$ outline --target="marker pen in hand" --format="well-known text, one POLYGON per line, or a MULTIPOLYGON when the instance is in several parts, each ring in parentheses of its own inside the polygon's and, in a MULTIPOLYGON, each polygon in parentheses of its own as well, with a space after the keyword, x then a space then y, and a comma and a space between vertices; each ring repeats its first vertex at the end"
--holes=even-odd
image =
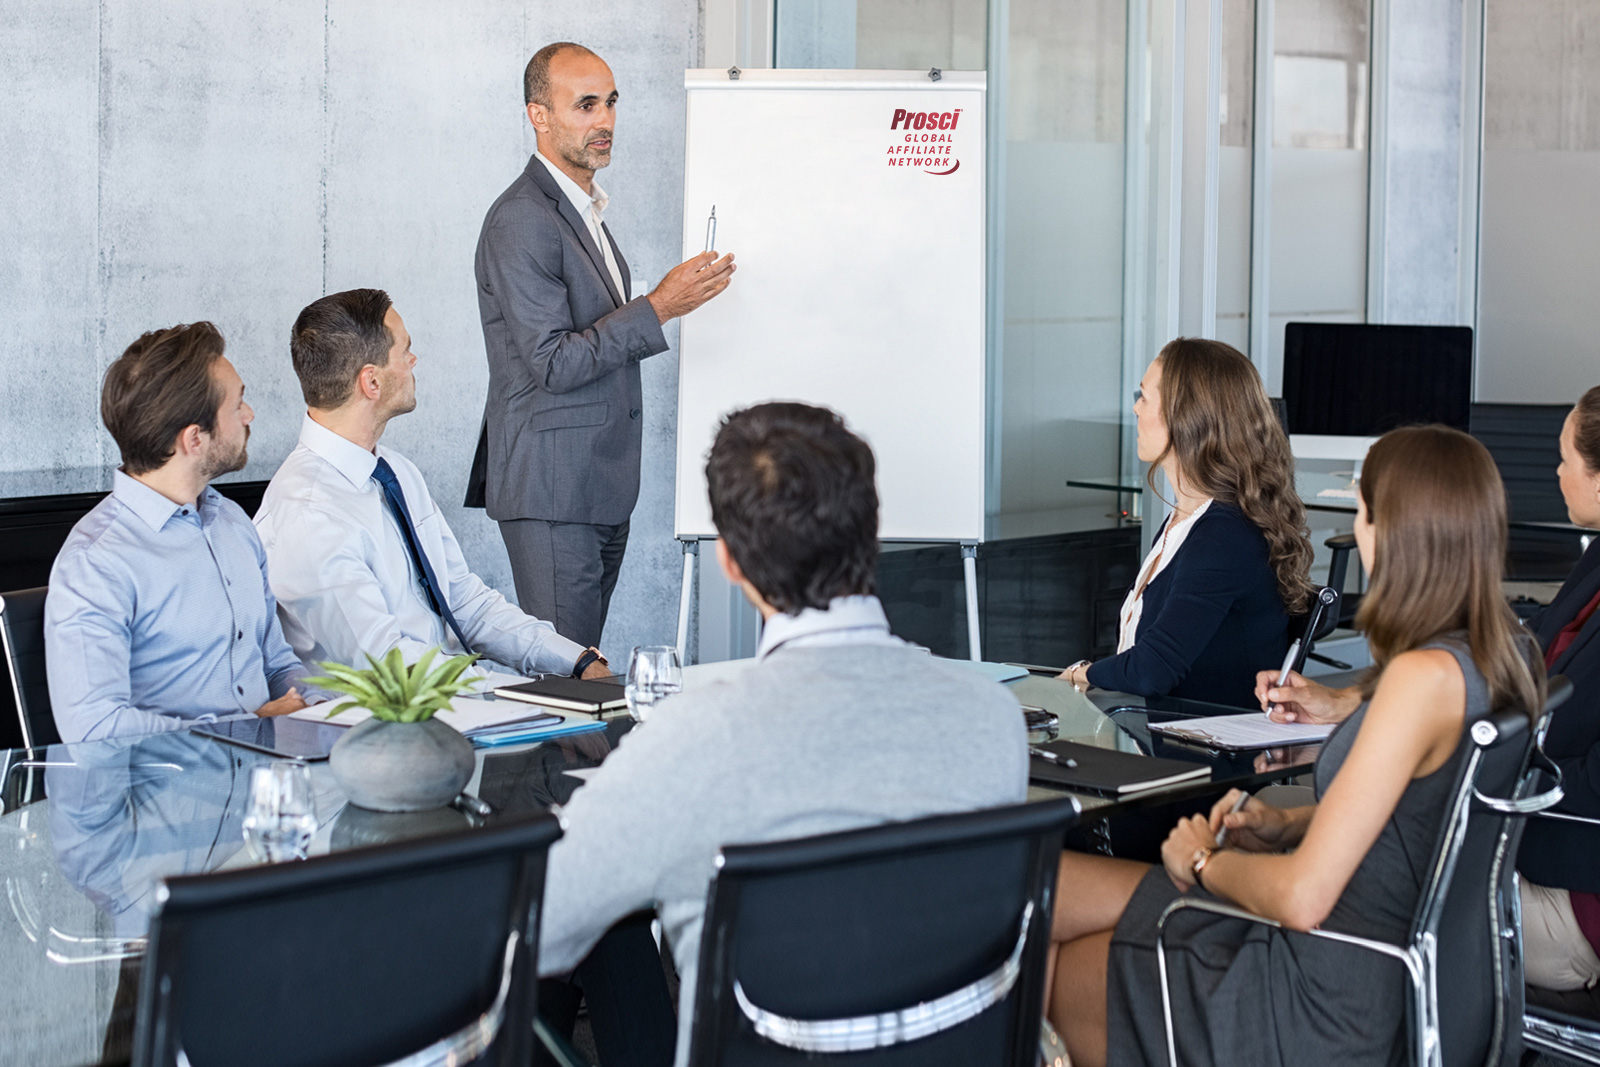
MULTIPOLYGON (((1242 809, 1249 798, 1250 794, 1242 791, 1230 811, 1230 813, 1237 813, 1242 809)), ((1217 832, 1215 838, 1215 845, 1219 848, 1224 845, 1227 834, 1227 828, 1224 824, 1217 832)))
MULTIPOLYGON (((1287 684, 1292 670, 1292 666, 1296 660, 1301 644, 1300 640, 1296 639, 1290 645, 1280 670, 1275 687, 1280 688, 1287 684)), ((1277 704, 1269 702, 1264 713, 1270 716, 1272 711, 1276 709, 1277 704)))
POLYGON ((715 204, 711 209, 707 224, 705 252, 713 252, 715 247, 716 223, 715 204))

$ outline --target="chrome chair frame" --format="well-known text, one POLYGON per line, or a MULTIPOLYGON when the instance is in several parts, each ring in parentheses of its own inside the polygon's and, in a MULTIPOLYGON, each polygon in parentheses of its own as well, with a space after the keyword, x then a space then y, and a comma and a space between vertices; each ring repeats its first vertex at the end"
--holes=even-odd
MULTIPOLYGON (((1474 747, 1451 805, 1445 840, 1425 884, 1412 939, 1404 946, 1319 928, 1303 932, 1307 936, 1352 946, 1396 960, 1405 967, 1411 989, 1411 1061, 1419 1067, 1443 1067, 1438 1000, 1438 932, 1448 892, 1467 831, 1468 818, 1475 804, 1485 810, 1516 817, 1542 812, 1558 803, 1562 796, 1558 770, 1554 787, 1537 796, 1522 797, 1536 769, 1549 771, 1554 765, 1537 758, 1520 777, 1515 796, 1508 798, 1486 797, 1476 786, 1485 751, 1500 740, 1500 732, 1490 718, 1473 723, 1469 731, 1474 747)), ((1167 921, 1182 911, 1199 911, 1284 930, 1282 923, 1228 904, 1183 896, 1168 906, 1157 922, 1157 957, 1168 1060, 1171 1067, 1178 1067, 1165 944, 1167 921)), ((1509 834, 1503 829, 1496 844, 1492 870, 1495 884, 1508 859, 1509 834)), ((1549 710, 1564 700, 1570 688, 1558 694, 1552 685, 1552 697, 1534 735, 1534 752, 1547 724, 1549 710)), ((1518 931, 1499 927, 1498 909, 1490 908, 1492 937, 1518 937, 1518 931)), ((1497 1047, 1505 1035, 1504 1006, 1498 1004, 1492 1042, 1497 1047)), ((1497 987, 1503 976, 1496 974, 1497 987)))

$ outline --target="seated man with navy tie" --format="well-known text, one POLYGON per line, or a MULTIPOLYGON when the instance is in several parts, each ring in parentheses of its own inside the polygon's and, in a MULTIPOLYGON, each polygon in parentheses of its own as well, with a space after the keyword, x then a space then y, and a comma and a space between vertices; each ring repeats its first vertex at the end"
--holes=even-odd
POLYGON ((106 369, 100 414, 122 454, 111 492, 75 525, 53 564, 45 607, 46 666, 53 713, 59 735, 68 742, 146 735, 236 714, 283 715, 306 706, 301 694, 305 670, 283 637, 266 573, 266 555, 245 511, 208 485, 213 478, 244 467, 253 410, 243 399, 244 383, 224 353, 224 340, 215 326, 204 321, 145 333, 106 369))
POLYGON ((525 614, 470 571, 455 537, 413 462, 379 442, 390 419, 416 409, 415 355, 403 320, 383 290, 359 289, 325 296, 304 308, 291 329, 290 351, 308 409, 297 445, 272 479, 255 520, 266 551, 285 634, 297 655, 308 664, 328 661, 364 666, 364 653, 378 658, 397 647, 410 662, 435 645, 447 654, 476 653, 518 674, 554 673, 596 677, 608 675, 605 657, 558 634, 550 624, 525 614))

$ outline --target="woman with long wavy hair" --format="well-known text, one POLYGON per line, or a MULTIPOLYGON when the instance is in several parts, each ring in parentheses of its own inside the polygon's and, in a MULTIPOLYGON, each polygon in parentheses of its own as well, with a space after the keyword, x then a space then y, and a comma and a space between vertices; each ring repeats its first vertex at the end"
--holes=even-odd
POLYGON ((1154 471, 1163 471, 1176 499, 1121 609, 1117 654, 1094 663, 1080 661, 1061 675, 1082 690, 1092 686, 1149 696, 1170 695, 1252 707, 1256 671, 1280 661, 1286 653, 1288 616, 1305 611, 1312 588, 1308 575, 1312 555, 1288 441, 1254 366, 1241 352, 1220 341, 1180 338, 1166 345, 1144 374, 1135 402, 1138 457, 1154 471))
POLYGON ((1375 659, 1355 706, 1324 744, 1314 774, 1316 804, 1284 810, 1250 797, 1236 813, 1237 790, 1224 795, 1209 813, 1181 820, 1163 845, 1161 866, 1070 852, 1062 854, 1052 936, 1058 943, 1049 1012, 1077 1064, 1167 1062, 1155 937, 1158 917, 1185 893, 1220 899, 1283 924, 1277 929, 1199 912, 1168 928, 1166 966, 1179 1062, 1187 1064, 1388 1064, 1404 1058, 1406 985, 1403 970, 1301 933, 1314 927, 1393 942, 1405 941, 1427 874, 1425 858, 1436 850, 1458 769, 1470 752, 1468 725, 1492 711, 1515 709, 1534 715, 1544 703, 1545 672, 1536 648, 1506 605, 1500 587, 1506 543, 1506 498, 1495 464, 1482 444, 1452 428, 1429 426, 1393 430, 1372 446, 1364 467, 1354 533, 1371 582, 1358 617, 1375 659))

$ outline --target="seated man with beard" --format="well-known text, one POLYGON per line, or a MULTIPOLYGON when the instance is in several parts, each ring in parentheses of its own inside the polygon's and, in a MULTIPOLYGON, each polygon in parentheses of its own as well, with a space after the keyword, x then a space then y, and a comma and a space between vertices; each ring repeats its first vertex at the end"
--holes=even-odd
POLYGON ((299 690, 305 671, 281 632, 260 539, 245 512, 208 485, 214 477, 243 468, 253 410, 243 399, 244 383, 225 355, 223 337, 209 321, 145 333, 108 367, 102 390, 101 415, 122 454, 111 493, 77 523, 53 564, 45 610, 46 661, 52 706, 59 734, 67 742, 156 733, 194 721, 247 712, 278 716, 306 706, 299 690))

